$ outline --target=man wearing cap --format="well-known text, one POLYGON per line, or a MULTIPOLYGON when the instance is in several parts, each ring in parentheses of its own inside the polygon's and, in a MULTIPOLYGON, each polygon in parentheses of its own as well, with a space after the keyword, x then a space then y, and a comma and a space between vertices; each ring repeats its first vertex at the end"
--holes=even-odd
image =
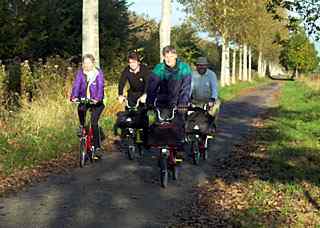
POLYGON ((208 62, 206 57, 198 57, 196 64, 196 71, 193 71, 192 75, 192 79, 191 88, 192 86, 191 95, 192 103, 196 105, 207 104, 209 107, 208 114, 213 117, 213 121, 210 125, 211 130, 214 131, 216 130, 216 123, 218 112, 219 112, 220 102, 218 99, 218 86, 216 74, 208 68, 208 62))

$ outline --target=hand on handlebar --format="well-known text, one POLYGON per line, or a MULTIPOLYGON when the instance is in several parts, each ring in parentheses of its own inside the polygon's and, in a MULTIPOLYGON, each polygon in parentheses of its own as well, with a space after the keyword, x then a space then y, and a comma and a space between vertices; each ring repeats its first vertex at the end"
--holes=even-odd
POLYGON ((139 102, 144 104, 145 102, 146 104, 146 100, 147 96, 148 95, 144 94, 143 95, 139 97, 137 103, 139 102))
POLYGON ((213 98, 210 98, 208 104, 209 107, 213 107, 215 104, 215 100, 217 99, 213 98))
POLYGON ((119 103, 122 103, 120 104, 124 103, 125 99, 126 100, 125 96, 121 95, 119 95, 118 98, 119 103))
POLYGON ((90 103, 95 104, 99 103, 98 102, 97 100, 93 99, 92 100, 91 98, 90 103))
POLYGON ((74 103, 79 102, 79 99, 76 97, 74 97, 70 99, 72 103, 73 102, 74 103))

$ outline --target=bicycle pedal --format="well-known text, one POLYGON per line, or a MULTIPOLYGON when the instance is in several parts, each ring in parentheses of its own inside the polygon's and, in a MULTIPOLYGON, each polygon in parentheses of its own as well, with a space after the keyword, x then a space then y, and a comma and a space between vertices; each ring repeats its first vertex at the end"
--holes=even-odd
POLYGON ((100 160, 102 158, 98 156, 93 156, 93 160, 100 160))

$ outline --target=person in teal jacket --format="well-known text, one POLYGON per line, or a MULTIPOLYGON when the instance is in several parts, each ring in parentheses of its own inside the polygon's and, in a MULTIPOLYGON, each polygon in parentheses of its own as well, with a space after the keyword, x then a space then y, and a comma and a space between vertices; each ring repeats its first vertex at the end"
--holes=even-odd
POLYGON ((160 104, 168 106, 175 106, 179 107, 188 105, 190 101, 191 82, 191 78, 192 72, 190 66, 179 59, 177 57, 176 49, 171 46, 164 47, 162 52, 164 60, 163 62, 156 65, 151 74, 149 78, 148 84, 147 95, 147 105, 153 105, 156 98, 160 104))

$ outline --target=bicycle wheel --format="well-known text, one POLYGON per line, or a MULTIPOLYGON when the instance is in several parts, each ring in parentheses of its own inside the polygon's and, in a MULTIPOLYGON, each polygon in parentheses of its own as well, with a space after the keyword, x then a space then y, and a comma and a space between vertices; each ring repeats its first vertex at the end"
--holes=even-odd
POLYGON ((198 141, 195 140, 192 144, 193 160, 193 164, 197 165, 199 164, 200 156, 199 145, 198 141))
POLYGON ((128 145, 127 152, 127 153, 129 160, 134 160, 135 156, 135 154, 136 146, 132 137, 128 137, 127 142, 127 147, 128 145))
POLYGON ((178 179, 179 171, 179 167, 176 165, 175 164, 172 168, 172 176, 173 180, 177 180, 178 179))
POLYGON ((86 142, 85 138, 82 138, 80 141, 79 157, 79 164, 81 168, 85 166, 86 158, 87 150, 86 146, 86 142))
POLYGON ((208 153, 211 147, 214 140, 215 139, 211 136, 207 136, 205 143, 204 150, 203 159, 206 160, 208 159, 208 153))
POLYGON ((168 183, 168 175, 167 162, 167 158, 163 157, 164 158, 160 158, 160 182, 162 187, 165 188, 167 187, 168 183))

